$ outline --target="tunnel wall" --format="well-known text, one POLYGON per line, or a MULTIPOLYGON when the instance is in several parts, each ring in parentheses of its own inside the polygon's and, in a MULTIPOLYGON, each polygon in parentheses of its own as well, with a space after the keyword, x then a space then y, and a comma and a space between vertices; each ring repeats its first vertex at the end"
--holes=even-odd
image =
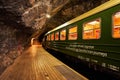
POLYGON ((17 57, 21 55, 24 49, 24 46, 26 45, 24 45, 27 40, 27 36, 28 38, 27 34, 26 34, 21 30, 18 29, 14 27, 9 25, 9 26, 2 22, 0 22, 0 76, 4 70, 9 66, 14 63, 14 61, 17 57))

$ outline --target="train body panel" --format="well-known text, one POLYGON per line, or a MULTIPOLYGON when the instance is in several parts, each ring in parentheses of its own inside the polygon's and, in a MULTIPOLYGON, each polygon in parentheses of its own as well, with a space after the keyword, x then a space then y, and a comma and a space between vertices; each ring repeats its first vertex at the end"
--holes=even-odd
MULTIPOLYGON (((119 2, 113 6, 111 6, 102 11, 100 10, 99 12, 95 13, 92 15, 85 17, 84 18, 79 20, 76 18, 68 22, 72 22, 67 25, 66 26, 66 22, 64 27, 60 28, 53 29, 53 30, 48 32, 45 36, 46 41, 44 46, 47 48, 62 52, 63 53, 68 55, 73 56, 79 59, 87 62, 93 64, 98 65, 105 68, 112 70, 110 71, 114 71, 119 74, 120 74, 120 0, 117 0, 119 2), (78 20, 75 20, 76 19, 78 20)), ((116 0, 111 0, 110 3, 116 0)), ((81 16, 77 17, 80 18, 80 17, 81 16)), ((104 5, 107 3, 103 4, 104 5)), ((85 15, 87 15, 86 13, 85 15)))

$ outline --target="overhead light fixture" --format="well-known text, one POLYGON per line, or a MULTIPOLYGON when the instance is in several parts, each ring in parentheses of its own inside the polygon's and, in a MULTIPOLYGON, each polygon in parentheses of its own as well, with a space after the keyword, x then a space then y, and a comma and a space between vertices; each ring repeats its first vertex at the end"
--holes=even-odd
POLYGON ((50 14, 46 14, 46 17, 49 18, 52 16, 50 14))

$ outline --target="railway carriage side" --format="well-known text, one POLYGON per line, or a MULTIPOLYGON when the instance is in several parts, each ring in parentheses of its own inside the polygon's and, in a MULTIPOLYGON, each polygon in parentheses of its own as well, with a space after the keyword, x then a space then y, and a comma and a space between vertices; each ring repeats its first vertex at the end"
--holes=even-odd
POLYGON ((87 17, 71 24, 64 27, 56 30, 46 35, 47 47, 51 49, 56 50, 68 55, 75 57, 79 59, 87 62, 90 64, 98 65, 102 67, 106 68, 119 74, 120 74, 120 4, 119 4, 112 7, 95 14, 87 17))

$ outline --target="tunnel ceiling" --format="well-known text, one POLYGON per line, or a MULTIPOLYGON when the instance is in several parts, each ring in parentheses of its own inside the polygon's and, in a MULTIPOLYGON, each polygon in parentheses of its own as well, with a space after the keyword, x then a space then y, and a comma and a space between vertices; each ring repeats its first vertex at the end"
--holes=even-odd
POLYGON ((41 35, 48 31, 69 20, 79 15, 84 13, 97 6, 109 0, 0 0, 0 19, 1 23, 2 21, 8 24, 14 24, 18 26, 21 30, 25 30, 28 33, 33 33, 33 36, 36 36, 41 35), (46 15, 46 14, 50 14, 51 16, 51 18, 47 18, 46 15))

